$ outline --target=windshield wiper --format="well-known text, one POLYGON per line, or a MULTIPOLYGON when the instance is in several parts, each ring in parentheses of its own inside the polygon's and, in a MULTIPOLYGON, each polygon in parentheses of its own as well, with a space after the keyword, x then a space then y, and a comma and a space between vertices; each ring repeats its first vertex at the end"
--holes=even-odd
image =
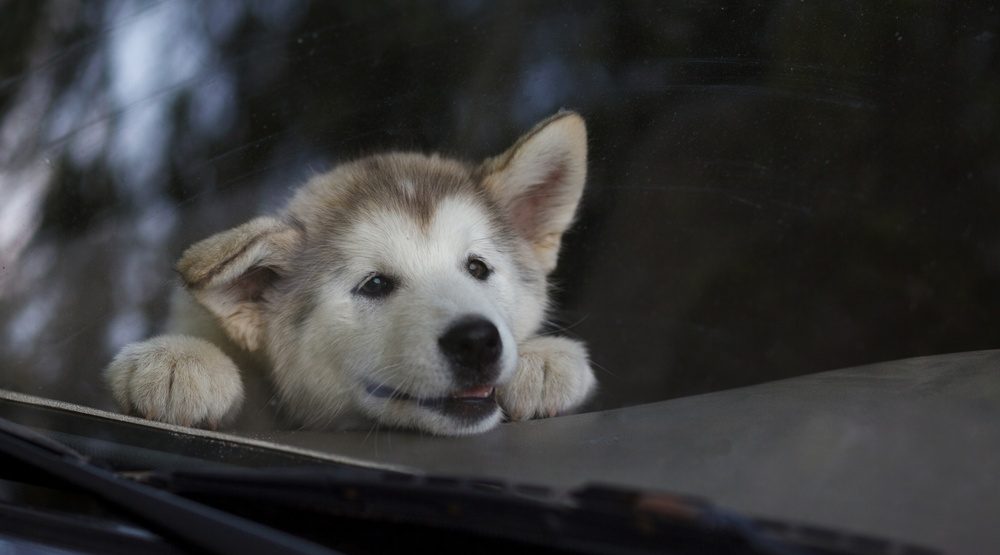
POLYGON ((316 543, 361 547, 368 551, 386 537, 445 543, 467 550, 462 538, 490 538, 489 550, 502 551, 504 547, 593 553, 802 554, 851 555, 925 555, 931 551, 877 539, 776 522, 753 520, 695 498, 652 492, 595 485, 569 491, 506 484, 498 481, 423 476, 344 465, 301 468, 244 469, 240 468, 174 472, 159 470, 115 473, 100 467, 60 443, 0 419, 0 453, 39 467, 50 476, 97 495, 148 524, 151 529, 212 553, 263 550, 291 553, 330 553, 316 543))
POLYGON ((242 553, 265 552, 317 555, 329 555, 335 552, 313 543, 240 517, 128 479, 91 462, 81 454, 53 440, 4 419, 0 419, 0 460, 7 460, 0 468, 11 468, 11 462, 26 465, 33 472, 90 494, 127 513, 163 536, 181 542, 187 547, 210 553, 242 553))
POLYGON ((767 534, 747 519, 693 498, 594 485, 566 493, 534 486, 510 486, 497 481, 453 479, 347 467, 319 468, 266 469, 241 469, 188 472, 148 472, 135 478, 187 497, 235 511, 249 518, 264 518, 275 526, 324 535, 333 519, 409 525, 494 538, 552 549, 594 553, 678 553, 721 554, 725 553, 786 555, 797 553, 859 553, 852 550, 801 549, 767 534))
POLYGON ((590 553, 756 554, 893 555, 934 555, 932 550, 875 538, 780 522, 754 520, 693 497, 599 485, 566 491, 534 486, 512 485, 497 481, 426 476, 342 465, 306 468, 232 469, 174 472, 153 471, 137 474, 135 478, 149 484, 280 527, 323 539, 342 532, 330 526, 332 522, 373 523, 380 534, 396 525, 405 524, 438 531, 438 537, 458 533, 555 550, 590 553))

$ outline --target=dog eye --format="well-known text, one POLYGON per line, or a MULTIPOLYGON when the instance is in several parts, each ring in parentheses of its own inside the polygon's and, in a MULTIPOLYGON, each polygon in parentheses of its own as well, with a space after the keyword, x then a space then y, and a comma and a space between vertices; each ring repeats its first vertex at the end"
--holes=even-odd
POLYGON ((379 274, 375 274, 366 279, 357 289, 357 293, 363 296, 371 298, 377 298, 387 296, 392 290, 394 285, 392 281, 387 277, 379 274))
POLYGON ((492 272, 482 260, 474 258, 468 261, 467 268, 468 273, 475 278, 482 281, 486 280, 492 272))

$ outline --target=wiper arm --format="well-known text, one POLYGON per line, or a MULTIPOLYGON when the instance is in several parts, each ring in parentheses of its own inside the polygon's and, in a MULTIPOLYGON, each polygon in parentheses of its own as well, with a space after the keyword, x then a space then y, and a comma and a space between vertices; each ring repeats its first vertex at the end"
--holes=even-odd
POLYGON ((36 471, 95 496, 122 510, 166 537, 178 540, 187 546, 211 553, 266 552, 318 555, 329 555, 335 552, 318 545, 260 524, 137 482, 125 479, 110 471, 90 463, 84 456, 61 444, 5 419, 0 419, 0 456, 30 466, 36 471))

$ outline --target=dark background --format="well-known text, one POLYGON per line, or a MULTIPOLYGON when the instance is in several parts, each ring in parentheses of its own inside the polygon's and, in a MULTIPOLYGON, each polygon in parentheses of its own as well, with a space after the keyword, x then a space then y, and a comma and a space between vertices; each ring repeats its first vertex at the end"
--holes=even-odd
POLYGON ((279 206, 304 179, 345 159, 384 148, 435 150, 473 160, 500 151, 536 121, 564 106, 580 111, 589 122, 590 177, 579 224, 567 239, 559 271, 556 321, 589 343, 603 389, 591 409, 647 402, 863 363, 926 354, 1000 347, 1000 76, 997 51, 1000 14, 991 2, 775 2, 762 4, 631 2, 554 2, 332 3, 204 1, 104 2, 0 1, 0 387, 102 407, 112 404, 97 374, 121 346, 162 330, 175 257, 191 242, 279 206))

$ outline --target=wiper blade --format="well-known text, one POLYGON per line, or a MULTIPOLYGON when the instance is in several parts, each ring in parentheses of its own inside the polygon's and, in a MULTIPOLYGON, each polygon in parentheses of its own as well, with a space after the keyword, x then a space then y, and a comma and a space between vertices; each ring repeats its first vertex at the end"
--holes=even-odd
POLYGON ((595 553, 751 554, 898 555, 934 555, 932 550, 870 537, 786 523, 754 520, 691 497, 597 485, 564 492, 543 487, 510 485, 498 481, 427 476, 344 466, 336 467, 269 469, 228 469, 191 472, 149 472, 137 479, 200 501, 238 511, 249 518, 263 518, 275 526, 323 532, 335 519, 374 522, 376 526, 406 524, 445 531, 462 532, 553 549, 595 553))
POLYGON ((262 469, 241 469, 188 472, 152 472, 137 476, 139 480, 200 501, 238 511, 249 518, 266 518, 273 526, 323 531, 332 518, 395 524, 401 523, 484 536, 547 548, 596 553, 679 553, 722 554, 727 553, 785 555, 801 553, 857 553, 853 551, 802 549, 765 533, 747 519, 693 498, 599 486, 564 492, 529 486, 510 486, 495 481, 451 479, 365 469, 327 468, 262 469))
POLYGON ((95 496, 125 512, 166 537, 177 540, 189 547, 212 553, 257 552, 273 552, 315 555, 329 555, 335 552, 313 543, 240 517, 125 478, 89 462, 86 457, 61 444, 5 419, 0 419, 0 457, 30 466, 33 470, 95 496))

